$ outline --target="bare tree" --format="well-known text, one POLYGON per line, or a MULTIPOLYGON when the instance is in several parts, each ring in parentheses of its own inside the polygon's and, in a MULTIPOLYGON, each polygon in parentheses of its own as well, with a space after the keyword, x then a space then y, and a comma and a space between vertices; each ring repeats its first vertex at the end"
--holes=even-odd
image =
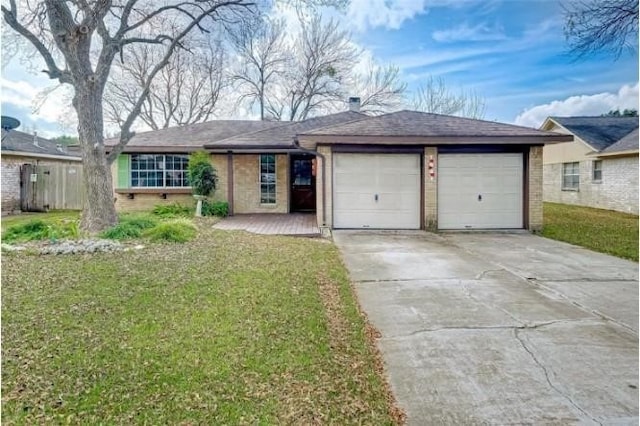
POLYGON ((265 19, 238 26, 236 30, 231 32, 230 38, 236 54, 239 58, 239 63, 236 69, 232 74, 232 80, 240 91, 239 101, 249 101, 250 107, 258 103, 261 121, 265 119, 266 98, 272 95, 270 91, 280 78, 284 75, 289 59, 284 41, 284 22, 265 19))
POLYGON ((373 114, 381 114, 396 109, 402 105, 407 84, 400 80, 399 70, 398 66, 390 65, 379 66, 369 59, 365 73, 355 75, 353 84, 350 92, 360 97, 361 101, 361 111, 373 114))
POLYGON ((252 11, 254 3, 248 0, 191 0, 158 2, 151 0, 46 0, 38 2, 24 2, 19 10, 15 0, 9 0, 9 6, 2 5, 1 9, 6 23, 35 47, 46 65, 45 73, 51 78, 74 87, 73 105, 78 117, 78 131, 84 167, 84 186, 86 201, 81 221, 82 229, 92 232, 102 231, 118 222, 113 197, 110 164, 121 152, 133 135, 131 128, 149 94, 155 77, 166 66, 187 35, 194 30, 208 31, 206 27, 232 23, 252 11), (164 53, 149 72, 142 90, 121 125, 119 142, 107 156, 104 148, 103 97, 104 89, 115 58, 121 56, 132 46, 141 44, 164 45, 164 53))
POLYGON ((442 78, 435 79, 430 76, 425 83, 420 86, 414 93, 411 102, 411 107, 416 110, 432 113, 451 115, 480 119, 484 117, 486 105, 485 100, 474 92, 467 92, 461 89, 457 94, 449 89, 442 78))
POLYGON ((282 82, 276 93, 267 99, 266 110, 271 117, 280 120, 304 120, 312 114, 328 107, 333 103, 342 101, 346 96, 344 89, 360 51, 351 43, 349 32, 339 29, 338 21, 330 20, 324 24, 320 15, 316 15, 310 18, 301 18, 301 30, 291 49, 292 59, 282 82))
MULTIPOLYGON (((219 41, 208 38, 200 43, 196 41, 189 43, 189 50, 179 49, 172 56, 168 64, 158 74, 151 84, 149 95, 142 104, 139 119, 154 130, 176 125, 183 125, 207 121, 214 113, 221 94, 226 84, 226 78, 224 74, 224 52, 219 41)), ((105 89, 104 106, 107 121, 121 125, 143 91, 150 72, 164 53, 152 45, 140 44, 131 49, 126 55, 122 63, 116 61, 105 89)))
POLYGON ((573 0, 567 5, 563 6, 565 10, 565 23, 564 32, 570 46, 572 54, 579 58, 597 51, 609 51, 618 59, 625 49, 633 49, 637 46, 638 36, 638 25, 639 7, 638 0, 573 0))

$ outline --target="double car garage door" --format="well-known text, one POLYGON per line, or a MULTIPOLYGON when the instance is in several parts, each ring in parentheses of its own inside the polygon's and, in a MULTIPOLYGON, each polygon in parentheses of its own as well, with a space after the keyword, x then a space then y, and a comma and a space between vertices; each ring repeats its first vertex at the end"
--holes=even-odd
MULTIPOLYGON (((333 157, 333 212, 335 228, 420 229, 422 178, 429 179, 428 175, 421 174, 421 156, 417 154, 358 154, 336 153, 333 157)), ((438 203, 438 228, 443 229, 506 229, 523 227, 523 159, 521 153, 502 153, 498 154, 440 154, 437 161, 438 203)))

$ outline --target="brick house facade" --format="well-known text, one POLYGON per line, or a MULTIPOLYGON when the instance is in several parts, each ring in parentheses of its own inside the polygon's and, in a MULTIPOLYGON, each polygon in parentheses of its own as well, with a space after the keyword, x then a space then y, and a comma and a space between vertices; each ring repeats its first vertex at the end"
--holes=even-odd
POLYGON ((354 110, 292 123, 261 123, 262 129, 248 131, 244 129, 248 122, 213 122, 139 134, 132 139, 113 166, 114 188, 117 210, 147 210, 158 204, 177 202, 190 205, 195 203, 186 182, 175 177, 184 171, 175 167, 195 150, 207 150, 220 179, 213 199, 228 202, 231 214, 264 213, 316 212, 319 227, 414 229, 522 228, 536 231, 542 228, 542 144, 571 140, 568 136, 498 123, 407 111, 370 118, 354 110), (440 160, 446 160, 450 167, 441 170, 440 160), (485 185, 470 188, 468 182, 485 185), (449 196, 459 190, 461 195, 449 196))
POLYGON ((544 172, 543 187, 544 201, 584 206, 635 214, 639 213, 639 204, 638 117, 549 117, 543 125, 541 129, 574 135, 574 141, 544 147, 543 174, 544 172), (570 183, 568 174, 575 174, 570 183))

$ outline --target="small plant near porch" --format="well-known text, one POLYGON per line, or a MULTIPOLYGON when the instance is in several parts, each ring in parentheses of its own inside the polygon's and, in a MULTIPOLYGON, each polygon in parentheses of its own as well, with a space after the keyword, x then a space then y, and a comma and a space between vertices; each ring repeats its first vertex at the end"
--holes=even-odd
POLYGON ((196 216, 202 216, 202 201, 212 194, 216 188, 218 179, 216 171, 212 165, 209 158, 209 154, 203 151, 198 151, 191 154, 189 158, 188 169, 189 182, 192 188, 193 194, 197 201, 196 216))

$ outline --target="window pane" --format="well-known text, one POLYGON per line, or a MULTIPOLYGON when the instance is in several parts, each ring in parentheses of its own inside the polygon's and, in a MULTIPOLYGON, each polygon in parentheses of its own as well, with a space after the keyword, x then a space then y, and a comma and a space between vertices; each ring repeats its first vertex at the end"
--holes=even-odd
POLYGON ((260 171, 260 202, 264 204, 276 204, 276 171, 275 154, 262 154, 260 157, 260 163, 259 167, 260 171))

